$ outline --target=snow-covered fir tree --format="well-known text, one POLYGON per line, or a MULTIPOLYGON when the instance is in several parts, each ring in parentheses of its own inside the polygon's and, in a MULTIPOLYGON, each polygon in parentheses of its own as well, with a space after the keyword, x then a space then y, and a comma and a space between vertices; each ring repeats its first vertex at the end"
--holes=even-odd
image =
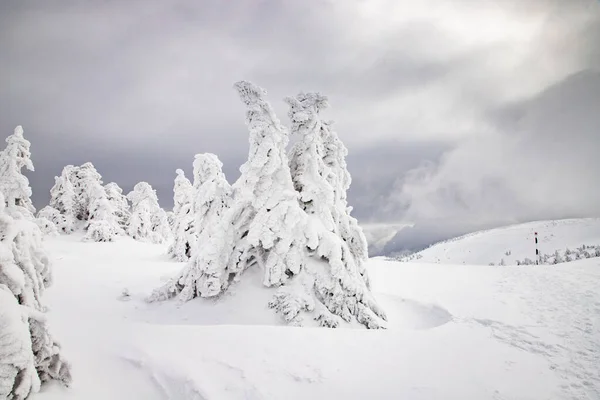
POLYGON ((369 281, 365 263, 368 258, 366 239, 356 220, 350 216, 351 208, 347 206, 346 192, 350 184, 350 176, 347 170, 345 159, 348 151, 331 128, 331 124, 321 120, 319 113, 328 106, 326 97, 316 93, 301 93, 294 98, 285 98, 290 107, 289 116, 292 123, 292 133, 300 135, 302 139, 291 149, 290 166, 295 189, 299 192, 301 205, 309 216, 309 230, 318 236, 318 243, 315 248, 316 254, 327 259, 331 268, 331 276, 325 275, 315 281, 315 288, 329 310, 347 320, 352 314, 364 325, 377 325, 378 321, 371 312, 381 318, 385 317, 383 311, 378 307, 369 291, 369 281), (352 304, 355 293, 360 300, 352 304), (337 300, 330 304, 328 299, 333 297, 337 300), (342 303, 342 309, 336 309, 342 303))
POLYGON ((189 260, 192 254, 193 247, 195 246, 197 239, 196 233, 194 227, 193 198, 193 186, 189 180, 181 169, 177 169, 173 192, 174 192, 173 222, 171 230, 173 234, 173 240, 168 249, 168 254, 178 261, 185 261, 189 260))
POLYGON ((324 159, 325 165, 329 167, 327 178, 334 191, 334 200, 333 217, 337 227, 336 232, 347 245, 357 265, 360 274, 368 286, 370 286, 368 275, 366 269, 366 263, 368 259, 368 244, 366 238, 362 229, 359 225, 357 219, 351 216, 352 207, 348 206, 347 197, 347 192, 351 184, 351 177, 349 173, 345 159, 348 153, 347 149, 339 138, 337 134, 332 128, 333 122, 329 121, 323 121, 321 129, 322 138, 325 150, 324 159))
POLYGON ((112 182, 104 185, 105 192, 108 200, 112 206, 116 218, 120 228, 122 232, 126 231, 129 224, 129 220, 131 216, 130 207, 127 197, 123 193, 123 189, 117 185, 119 184, 112 182))
POLYGON ((120 227, 113 204, 109 200, 103 186, 94 182, 88 189, 88 193, 90 201, 88 215, 88 219, 86 227, 86 233, 84 237, 84 241, 106 242, 113 241, 121 231, 120 227))
POLYGON ((155 291, 150 297, 149 301, 163 300, 176 296, 183 302, 199 296, 208 297, 216 295, 226 288, 228 281, 225 269, 231 244, 229 240, 231 234, 226 217, 227 212, 231 203, 231 188, 222 171, 222 164, 216 155, 208 153, 196 155, 194 162, 194 188, 193 214, 195 218, 194 226, 198 229, 195 253, 180 275, 155 291))
MULTIPOLYGON (((233 202, 222 218, 221 237, 216 240, 223 243, 222 248, 207 254, 213 264, 207 267, 205 260, 187 269, 189 276, 170 282, 170 289, 156 291, 150 300, 161 298, 160 294, 180 292, 180 298, 184 300, 198 296, 207 297, 219 295, 248 268, 260 268, 263 273, 263 284, 268 287, 279 287, 269 306, 278 311, 289 324, 300 325, 306 324, 305 316, 309 316, 322 326, 335 327, 343 320, 350 323, 353 319, 370 328, 380 328, 385 315, 376 303, 367 286, 367 279, 362 277, 357 264, 345 261, 344 254, 349 252, 348 246, 336 231, 337 221, 334 216, 328 230, 318 218, 310 218, 300 205, 299 194, 294 188, 286 150, 288 134, 275 115, 269 103, 263 99, 266 91, 248 82, 239 82, 234 86, 247 108, 246 121, 250 131, 250 147, 248 160, 241 168, 241 175, 233 188, 233 202)), ((321 163, 328 163, 328 153, 325 147, 321 163)), ((198 258, 202 255, 202 240, 199 240, 198 258)), ((333 188, 333 203, 338 195, 333 188)), ((333 179, 328 176, 324 179, 329 182, 333 179)))
POLYGON ((91 162, 87 162, 80 166, 70 168, 69 180, 72 182, 73 188, 75 195, 75 201, 76 207, 75 214, 77 220, 84 221, 88 220, 91 207, 91 204, 99 194, 98 187, 102 187, 102 178, 91 162))
POLYGON ((55 177, 55 183, 50 192, 51 197, 48 205, 38 212, 38 217, 47 219, 53 222, 60 232, 69 234, 75 230, 76 212, 78 206, 76 197, 70 177, 74 168, 71 164, 64 167, 60 176, 55 177))
POLYGON ((61 356, 59 344, 50 336, 44 314, 45 310, 41 298, 44 291, 51 283, 51 266, 42 244, 42 234, 34 222, 23 219, 16 221, 6 212, 4 197, 0 193, 0 398, 23 399, 40 390, 40 384, 54 379, 67 385, 72 381, 68 365, 61 356))
POLYGON ((166 212, 160 208, 155 190, 146 182, 140 182, 134 186, 134 189, 127 196, 128 200, 132 203, 130 222, 128 228, 128 233, 133 239, 155 243, 162 243, 169 239, 171 235, 168 224, 166 212))
POLYGON ((3 195, 8 208, 7 212, 13 213, 17 212, 29 219, 33 219, 35 209, 30 199, 32 192, 28 179, 22 172, 23 168, 33 172, 34 168, 31 158, 30 147, 30 142, 23 137, 23 127, 17 126, 14 131, 14 133, 6 138, 7 147, 0 154, 0 191, 3 195))

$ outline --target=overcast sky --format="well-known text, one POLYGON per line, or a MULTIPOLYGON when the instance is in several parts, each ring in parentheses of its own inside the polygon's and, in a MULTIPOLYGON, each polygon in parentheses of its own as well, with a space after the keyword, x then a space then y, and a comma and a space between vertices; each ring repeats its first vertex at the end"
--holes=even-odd
POLYGON ((243 108, 232 89, 233 82, 246 78, 264 87, 281 120, 287 123, 287 110, 281 98, 302 91, 319 91, 329 97, 331 105, 326 117, 336 120, 336 129, 350 150, 349 167, 354 179, 349 199, 361 221, 408 221, 427 224, 440 220, 450 230, 534 219, 600 214, 599 160, 600 127, 600 2, 593 0, 456 0, 158 1, 10 0, 0 2, 0 130, 4 138, 20 123, 31 143, 36 172, 30 175, 37 207, 45 205, 53 179, 66 164, 94 163, 106 182, 114 181, 129 191, 137 181, 149 181, 158 191, 161 203, 170 208, 176 167, 190 174, 194 153, 214 152, 222 159, 228 180, 235 180, 248 148, 243 108))

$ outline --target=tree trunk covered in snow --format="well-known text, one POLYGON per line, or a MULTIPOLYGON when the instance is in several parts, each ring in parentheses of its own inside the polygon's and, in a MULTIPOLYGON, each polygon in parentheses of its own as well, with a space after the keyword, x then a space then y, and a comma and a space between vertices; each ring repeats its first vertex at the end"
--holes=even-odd
POLYGON ((45 309, 41 301, 41 297, 44 291, 51 283, 50 263, 42 247, 42 236, 40 230, 33 222, 23 219, 16 220, 5 213, 3 195, 0 209, 0 397, 5 398, 24 399, 30 394, 38 391, 41 383, 51 380, 58 380, 67 386, 71 381, 69 367, 60 355, 60 346, 52 338, 48 331, 44 313, 45 309))

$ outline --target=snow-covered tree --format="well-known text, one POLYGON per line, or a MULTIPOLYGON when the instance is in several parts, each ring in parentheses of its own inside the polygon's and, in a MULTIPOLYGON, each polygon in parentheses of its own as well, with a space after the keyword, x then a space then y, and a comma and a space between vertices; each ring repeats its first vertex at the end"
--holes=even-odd
POLYGON ((121 232, 121 229, 113 205, 108 199, 103 187, 100 185, 89 192, 91 200, 88 219, 84 241, 106 242, 111 241, 121 232))
POLYGON ((69 179, 72 183, 76 201, 76 208, 75 215, 78 220, 84 221, 88 220, 92 203, 99 194, 98 187, 102 187, 102 180, 101 176, 90 161, 80 166, 71 168, 70 171, 69 179))
POLYGON ((137 240, 148 241, 152 243, 162 243, 170 237, 170 230, 167 219, 166 213, 159 205, 155 190, 146 182, 139 182, 127 196, 128 200, 132 202, 131 216, 128 228, 128 234, 133 238, 137 240))
POLYGON ((72 220, 67 220, 66 216, 62 214, 55 208, 50 206, 46 206, 39 211, 37 215, 39 219, 45 219, 51 222, 56 228, 58 232, 69 233, 73 232, 73 227, 72 220))
POLYGON ((57 226, 56 226, 54 222, 45 217, 40 217, 38 216, 34 221, 40 230, 44 235, 51 236, 57 236, 59 235, 59 231, 57 226))
POLYGON ((126 196, 123 194, 123 190, 116 183, 112 182, 104 186, 105 192, 108 200, 111 204, 114 211, 114 214, 118 222, 120 228, 122 232, 126 231, 131 215, 129 203, 126 196))
POLYGON ((26 176, 22 174, 22 169, 25 168, 30 171, 34 170, 33 164, 31 160, 30 146, 30 142, 23 137, 23 130, 21 126, 16 126, 14 133, 6 138, 7 147, 0 154, 0 191, 4 196, 6 203, 9 208, 8 212, 17 211, 27 218, 32 220, 35 209, 30 199, 32 192, 29 182, 26 176))
POLYGON ((44 316, 45 309, 41 297, 44 291, 51 283, 51 273, 49 260, 43 249, 41 232, 34 222, 25 219, 15 220, 6 212, 4 197, 0 193, 0 398, 23 399, 39 390, 40 384, 52 380, 57 380, 67 385, 71 382, 69 367, 60 354, 60 345, 51 338, 44 316))
POLYGON ((285 98, 290 107, 289 116, 292 123, 292 133, 300 135, 302 139, 291 149, 290 164, 295 188, 299 191, 303 209, 310 215, 315 215, 326 229, 340 236, 347 246, 343 251, 344 263, 354 263, 368 287, 369 282, 365 264, 368 259, 368 245, 365 236, 356 219, 350 215, 351 209, 347 203, 347 191, 350 186, 351 178, 346 165, 347 150, 335 132, 331 129, 332 123, 321 120, 319 113, 328 106, 327 98, 317 93, 301 93, 294 98, 285 98))
POLYGON ((314 282, 318 295, 329 310, 347 321, 353 314, 362 324, 375 326, 379 324, 376 317, 385 318, 384 313, 376 304, 369 291, 369 281, 365 263, 368 258, 366 239, 356 220, 350 216, 346 193, 350 185, 351 178, 346 167, 345 159, 347 150, 336 134, 331 129, 331 123, 322 121, 318 113, 328 106, 326 97, 316 93, 301 93, 294 98, 285 98, 290 107, 289 116, 292 123, 292 133, 300 135, 301 139, 292 149, 290 159, 291 172, 295 189, 299 192, 301 205, 309 216, 309 231, 318 237, 314 246, 316 254, 328 260, 331 275, 324 274, 314 282), (354 295, 362 300, 352 304, 354 295), (332 297, 335 301, 329 302, 332 297))
POLYGON ((321 128, 321 133, 325 148, 324 161, 329 168, 329 172, 327 178, 334 191, 334 200, 333 217, 337 226, 337 233, 347 245, 356 263, 360 274, 369 287, 369 281, 366 269, 366 263, 368 259, 368 244, 366 238, 362 229, 355 218, 351 216, 352 207, 348 206, 347 199, 347 192, 351 184, 351 177, 349 173, 345 159, 348 153, 347 149, 332 128, 332 121, 324 121, 321 128))
MULTIPOLYGON (((234 85, 247 108, 246 121, 250 131, 250 147, 248 160, 240 169, 241 175, 233 188, 233 203, 220 219, 222 225, 216 224, 221 236, 215 236, 215 241, 222 243, 222 247, 204 246, 200 238, 197 264, 184 271, 184 277, 171 282, 169 290, 156 291, 150 300, 167 297, 178 292, 183 301, 197 296, 208 297, 219 295, 248 268, 260 268, 263 273, 263 284, 268 287, 279 287, 269 306, 278 311, 289 324, 302 325, 306 313, 323 326, 335 327, 343 320, 349 322, 354 319, 370 328, 380 328, 385 316, 372 297, 357 265, 352 263, 353 257, 343 257, 351 251, 334 229, 339 219, 334 219, 328 230, 318 218, 312 218, 300 207, 299 194, 294 188, 286 150, 288 134, 275 115, 269 103, 263 99, 266 91, 248 82, 240 82, 234 85), (206 257, 211 263, 200 260, 206 247, 206 257)), ((325 148, 322 163, 328 164, 327 153, 325 148)), ((343 195, 335 193, 334 200, 343 195)))
POLYGON ((154 292, 148 300, 153 301, 167 299, 178 295, 180 300, 186 301, 199 296, 208 297, 216 295, 226 288, 228 281, 225 270, 231 245, 229 239, 232 233, 229 229, 226 217, 231 201, 231 188, 222 171, 222 164, 215 154, 197 154, 194 161, 194 188, 195 197, 193 204, 194 225, 198 228, 196 248, 192 258, 179 276, 154 292))
POLYGON ((79 209, 77 196, 76 196, 71 178, 74 175, 73 170, 76 168, 72 165, 68 165, 64 167, 60 176, 55 177, 55 183, 50 192, 51 197, 49 207, 55 210, 63 218, 58 218, 55 212, 50 210, 45 210, 45 217, 54 222, 58 229, 63 232, 68 234, 75 230, 75 223, 79 209))
POLYGON ((192 254, 193 247, 195 246, 197 239, 196 233, 194 228, 193 197, 193 189, 192 184, 181 169, 177 169, 173 192, 174 192, 173 223, 171 230, 173 234, 173 240, 168 249, 168 254, 178 261, 185 261, 189 260, 192 254))

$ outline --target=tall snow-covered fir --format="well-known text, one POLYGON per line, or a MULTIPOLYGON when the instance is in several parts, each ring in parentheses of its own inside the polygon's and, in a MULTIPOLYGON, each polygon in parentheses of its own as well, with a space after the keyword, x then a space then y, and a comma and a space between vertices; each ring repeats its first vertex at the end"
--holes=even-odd
POLYGON ((127 233, 134 239, 158 244, 164 242, 170 238, 171 232, 168 222, 166 213, 159 205, 155 190, 146 182, 140 182, 135 185, 133 190, 127 196, 128 200, 132 202, 130 222, 127 233))
POLYGON ((209 218, 205 221, 198 220, 199 239, 198 254, 188 265, 180 277, 154 292, 150 300, 166 299, 178 294, 181 300, 219 295, 233 282, 243 278, 243 272, 249 268, 261 268, 264 286, 277 288, 270 304, 291 325, 307 325, 311 319, 321 326, 336 327, 342 322, 357 321, 369 328, 382 328, 385 315, 369 291, 367 276, 360 261, 361 250, 351 250, 348 241, 363 234, 343 230, 350 211, 345 202, 349 179, 345 165, 345 148, 326 124, 320 121, 317 111, 326 104, 325 98, 316 94, 288 100, 294 131, 304 136, 294 149, 291 164, 287 156, 288 132, 281 124, 270 105, 264 98, 266 92, 260 87, 244 81, 234 85, 247 109, 246 122, 250 130, 249 160, 240 168, 241 176, 233 186, 231 205, 222 204, 218 212, 220 224, 209 218))
POLYGON ((173 192, 174 192, 173 222, 172 226, 173 240, 168 249, 168 254, 177 261, 187 261, 191 257, 193 247, 196 245, 197 237, 194 227, 193 200, 193 189, 192 184, 181 169, 177 169, 173 192))
POLYGON ((4 194, 5 201, 8 207, 9 212, 17 211, 28 218, 33 218, 33 213, 35 213, 35 209, 30 199, 32 192, 28 179, 22 172, 23 168, 33 172, 34 168, 31 158, 30 147, 30 142, 23 137, 23 127, 17 126, 14 131, 14 133, 6 138, 6 148, 0 154, 0 192, 4 194))
POLYGON ((318 113, 328 107, 327 98, 317 93, 301 93, 294 98, 285 98, 290 107, 289 116, 292 123, 292 133, 299 135, 302 139, 291 149, 290 164, 295 187, 299 192, 302 205, 307 214, 317 216, 325 228, 339 236, 345 243, 342 256, 345 264, 354 263, 365 283, 369 285, 368 275, 365 266, 368 256, 368 245, 364 234, 356 219, 350 215, 352 208, 347 205, 347 192, 351 183, 351 177, 347 169, 345 158, 349 152, 332 128, 332 122, 322 121, 318 113))
POLYGON ((48 227, 51 222, 44 217, 34 221, 33 215, 34 209, 30 199, 31 191, 27 178, 21 174, 21 168, 33 169, 29 149, 29 142, 23 138, 23 130, 18 126, 14 134, 7 139, 7 147, 0 156, 0 398, 24 399, 33 393, 38 392, 42 383, 55 379, 67 385, 71 382, 69 367, 60 354, 60 347, 50 334, 44 314, 45 310, 42 300, 42 294, 52 281, 50 261, 43 248, 42 233, 38 224, 48 227))

